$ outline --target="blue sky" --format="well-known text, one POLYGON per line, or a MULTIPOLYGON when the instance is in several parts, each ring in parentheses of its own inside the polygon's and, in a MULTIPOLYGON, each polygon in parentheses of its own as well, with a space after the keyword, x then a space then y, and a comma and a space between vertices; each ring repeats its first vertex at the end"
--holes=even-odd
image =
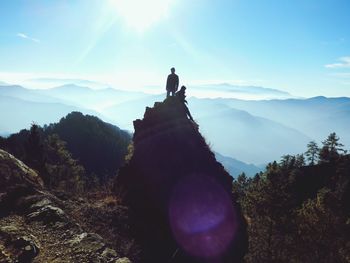
POLYGON ((216 1, 208 0, 58 0, 5 0, 0 2, 0 80, 15 82, 17 78, 59 77, 70 78, 86 78, 110 83, 120 88, 124 87, 137 88, 148 85, 163 85, 170 66, 175 66, 183 84, 210 83, 228 82, 243 85, 254 85, 283 90, 298 96, 350 96, 350 2, 346 0, 220 0, 216 1))

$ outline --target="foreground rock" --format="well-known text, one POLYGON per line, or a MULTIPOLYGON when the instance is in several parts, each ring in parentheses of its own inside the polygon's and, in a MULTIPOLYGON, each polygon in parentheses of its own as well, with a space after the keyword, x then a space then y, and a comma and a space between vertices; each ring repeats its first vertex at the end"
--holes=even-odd
POLYGON ((187 110, 184 104, 175 97, 170 97, 162 103, 155 103, 154 108, 147 108, 143 119, 134 121, 135 131, 133 141, 133 153, 129 162, 120 172, 118 176, 118 183, 123 186, 126 193, 124 200, 132 210, 133 216, 133 228, 143 249, 142 262, 241 262, 247 249, 246 223, 242 216, 239 206, 232 196, 232 179, 215 157, 199 132, 197 124, 189 119, 187 110))
POLYGON ((32 170, 8 153, 0 149, 0 262, 102 262, 131 262, 126 258, 120 256, 102 237, 95 233, 86 231, 71 215, 65 212, 66 203, 43 189, 40 177, 32 170))

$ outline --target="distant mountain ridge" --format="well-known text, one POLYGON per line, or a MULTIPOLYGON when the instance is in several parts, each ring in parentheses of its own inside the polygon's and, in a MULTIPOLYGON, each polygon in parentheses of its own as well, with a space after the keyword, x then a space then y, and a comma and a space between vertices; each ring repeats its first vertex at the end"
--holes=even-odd
POLYGON ((4 96, 8 97, 17 98, 23 100, 35 102, 54 103, 61 103, 65 102, 61 100, 47 95, 42 94, 36 90, 27 89, 19 85, 3 85, 5 86, 0 86, 0 96, 4 96))
POLYGON ((85 109, 61 103, 51 102, 37 102, 33 101, 25 100, 19 98, 2 96, 0 95, 0 132, 12 133, 17 132, 24 128, 29 128, 32 122, 42 125, 49 123, 56 122, 64 116, 73 111, 80 111, 86 114, 94 115, 99 117, 101 116, 99 113, 92 110, 85 109))
POLYGON ((345 144, 349 147, 350 145, 350 139, 348 131, 350 128, 350 98, 345 97, 333 98, 328 98, 321 96, 305 99, 270 100, 254 101, 233 100, 223 99, 218 99, 219 102, 230 107, 242 110, 247 111, 256 116, 268 118, 289 127, 293 127, 298 130, 318 141, 322 140, 330 133, 334 131, 340 136, 345 144))
POLYGON ((66 101, 67 103, 71 103, 83 107, 93 109, 98 111, 102 110, 110 105, 113 105, 117 103, 121 103, 137 99, 146 96, 146 94, 139 92, 132 92, 110 88, 96 89, 92 89, 85 86, 81 86, 73 84, 67 84, 65 85, 56 87, 49 89, 41 90, 37 90, 38 93, 42 94, 66 101))
POLYGON ((215 155, 217 159, 224 167, 229 173, 232 177, 237 178, 240 174, 244 173, 248 176, 252 177, 257 173, 264 170, 264 169, 255 165, 251 164, 247 164, 245 163, 230 157, 224 156, 219 153, 215 152, 215 155))
POLYGON ((240 99, 252 99, 256 100, 267 99, 282 99, 293 98, 294 96, 287 92, 276 89, 267 88, 258 86, 240 85, 235 85, 228 83, 221 83, 217 84, 212 84, 194 85, 190 87, 192 91, 197 96, 202 97, 200 94, 204 91, 211 94, 214 97, 220 98, 221 97, 225 98, 240 99))
MULTIPOLYGON (((189 86, 187 91, 189 106, 203 133, 211 144, 214 150, 226 156, 248 163, 258 164, 280 159, 281 155, 287 153, 293 154, 305 152, 305 146, 309 140, 315 140, 320 143, 330 132, 336 132, 348 149, 350 145, 350 137, 348 132, 350 128, 350 98, 327 98, 322 96, 306 99, 295 98, 264 100, 247 100, 227 98, 198 98, 192 96, 198 94, 203 95, 205 91, 189 86), (216 125, 225 128, 219 131, 211 128, 216 125)), ((144 108, 153 105, 154 101, 160 101, 165 98, 165 94, 159 94, 155 95, 108 88, 96 90, 91 88, 87 85, 82 86, 69 84, 46 90, 29 90, 19 86, 0 87, 0 119, 1 123, 0 132, 9 133, 28 126, 29 122, 36 121, 40 124, 54 122, 72 111, 78 111, 88 114, 97 116, 105 121, 115 124, 124 129, 133 130, 132 121, 142 115, 144 108), (22 100, 14 104, 8 103, 4 106, 4 96, 22 100), (56 111, 50 110, 55 102, 61 105, 61 109, 56 111), (44 104, 29 106, 32 102, 49 103, 44 104), (20 110, 23 102, 24 108, 20 110)), ((223 84, 219 89, 231 89, 232 85, 223 84)), ((256 88, 265 93, 266 88, 256 88)), ((236 90, 247 88, 239 86, 236 90)), ((281 93, 272 89, 271 92, 281 93)))
POLYGON ((36 78, 28 80, 35 83, 36 82, 46 83, 54 86, 61 85, 65 85, 70 84, 88 86, 94 88, 106 88, 110 86, 108 85, 100 82, 82 79, 66 78, 36 78))
POLYGON ((211 89, 215 89, 224 90, 230 92, 239 92, 256 93, 265 94, 263 93, 272 94, 288 96, 291 96, 291 94, 287 92, 276 89, 268 88, 257 86, 253 86, 235 85, 227 83, 222 83, 218 84, 214 84, 210 85, 211 84, 197 86, 201 88, 211 89))
MULTIPOLYGON (((286 152, 293 154, 299 153, 312 138, 299 131, 269 119, 255 116, 245 111, 237 110, 232 108, 228 108, 217 113, 211 111, 207 115, 196 118, 201 125, 201 132, 211 143, 214 150, 226 156, 233 156, 244 162, 253 163, 264 163, 268 162, 267 156, 281 156, 286 152), (215 127, 225 127, 220 129, 215 129, 215 127)), ((198 112, 203 107, 197 108, 195 104, 192 108, 193 116, 199 116, 198 112)))

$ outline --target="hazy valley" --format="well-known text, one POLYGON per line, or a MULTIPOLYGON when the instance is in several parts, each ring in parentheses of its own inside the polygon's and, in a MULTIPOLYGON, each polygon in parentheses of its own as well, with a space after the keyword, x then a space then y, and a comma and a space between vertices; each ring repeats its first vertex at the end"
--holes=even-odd
MULTIPOLYGON (((188 105, 203 134, 214 151, 225 156, 230 157, 248 164, 253 164, 257 167, 262 167, 272 160, 279 160, 285 153, 294 154, 304 153, 307 142, 314 140, 319 143, 331 132, 336 132, 346 146, 350 145, 350 137, 348 131, 350 127, 350 98, 335 98, 317 97, 308 99, 284 98, 291 95, 281 92, 257 87, 241 86, 239 90, 240 95, 245 94, 263 98, 272 94, 280 99, 264 100, 244 100, 233 98, 199 98, 191 96, 192 88, 188 86, 188 105)), ((29 127, 32 122, 42 125, 58 122, 61 118, 74 111, 96 116, 105 121, 114 124, 123 129, 133 132, 133 120, 141 118, 145 108, 153 105, 155 101, 162 101, 166 95, 162 94, 157 95, 113 89, 113 88, 94 89, 73 84, 68 84, 50 89, 27 89, 20 86, 0 85, 0 131, 4 136, 29 127)), ((238 92, 237 86, 223 85, 206 86, 201 88, 233 93, 238 92)), ((195 86, 193 90, 198 91, 201 86, 195 86)), ((243 167, 238 167, 241 172, 243 167)))

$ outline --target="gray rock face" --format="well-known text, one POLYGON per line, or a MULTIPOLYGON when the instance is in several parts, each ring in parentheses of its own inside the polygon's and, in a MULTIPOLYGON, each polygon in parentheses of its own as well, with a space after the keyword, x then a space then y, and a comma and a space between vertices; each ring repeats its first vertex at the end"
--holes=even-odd
MULTIPOLYGON (((88 233, 84 232, 75 236, 71 239, 67 241, 66 245, 75 249, 79 249, 83 250, 87 252, 91 252, 95 253, 103 250, 106 246, 104 242, 102 237, 94 233, 88 233)), ((113 250, 115 254, 115 258, 117 256, 115 251, 113 250)))
POLYGON ((97 234, 84 231, 77 221, 70 214, 66 212, 64 202, 45 190, 43 187, 42 181, 36 172, 31 169, 8 153, 0 149, 0 263, 57 262, 91 262, 102 263, 113 262, 126 263, 131 262, 126 258, 121 258, 115 250, 109 246, 102 237, 97 234))
POLYGON ((28 167, 24 163, 5 151, 0 149, 0 164, 1 162, 0 169, 0 191, 4 193, 5 189, 12 188, 19 185, 24 185, 28 187, 34 187, 41 188, 43 184, 41 179, 36 172, 28 167))
POLYGON ((28 167, 22 162, 10 154, 0 149, 0 215, 10 209, 17 200, 18 198, 35 192, 35 189, 41 189, 43 184, 41 179, 36 172, 28 167))
POLYGON ((32 234, 23 235, 24 229, 19 228, 13 225, 9 225, 7 226, 0 227, 0 236, 1 240, 0 243, 1 251, 4 258, 1 262, 12 262, 15 258, 19 262, 31 262, 33 258, 34 258, 38 255, 40 250, 40 246, 38 241, 32 234))
POLYGON ((27 217, 30 220, 42 221, 43 223, 48 224, 53 224, 57 222, 65 222, 69 221, 63 210, 57 207, 50 205, 45 205, 34 212, 29 214, 27 217))
POLYGON ((114 263, 131 263, 131 261, 127 258, 119 258, 121 259, 117 259, 114 263))

